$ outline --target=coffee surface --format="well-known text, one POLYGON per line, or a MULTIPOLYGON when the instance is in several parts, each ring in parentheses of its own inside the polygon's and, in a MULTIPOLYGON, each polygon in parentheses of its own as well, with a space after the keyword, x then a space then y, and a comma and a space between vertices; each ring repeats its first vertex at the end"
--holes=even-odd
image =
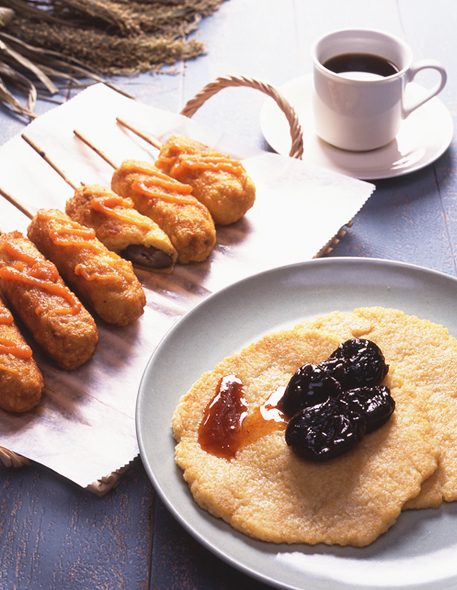
POLYGON ((371 54, 355 53, 348 53, 335 56, 326 61, 323 65, 332 72, 352 77, 354 73, 358 73, 358 76, 353 76, 363 79, 365 76, 368 80, 370 76, 383 78, 393 75, 400 70, 395 64, 380 56, 371 54), (360 74, 366 75, 361 77, 360 74))

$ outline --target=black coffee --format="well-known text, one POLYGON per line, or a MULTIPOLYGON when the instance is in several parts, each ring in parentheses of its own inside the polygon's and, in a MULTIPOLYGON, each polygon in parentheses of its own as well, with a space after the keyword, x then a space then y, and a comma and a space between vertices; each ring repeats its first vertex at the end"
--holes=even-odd
POLYGON ((335 73, 339 74, 355 72, 361 72, 381 77, 388 77, 398 72, 399 68, 393 63, 377 55, 357 53, 348 53, 339 55, 331 58, 323 64, 326 68, 335 73))

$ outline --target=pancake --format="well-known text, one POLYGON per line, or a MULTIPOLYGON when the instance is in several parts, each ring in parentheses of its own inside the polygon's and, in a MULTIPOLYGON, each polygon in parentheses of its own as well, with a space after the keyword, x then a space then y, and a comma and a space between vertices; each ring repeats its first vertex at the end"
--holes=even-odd
POLYGON ((441 326, 413 316, 409 316, 398 310, 376 307, 358 309, 351 313, 335 313, 313 321, 304 322, 296 328, 305 330, 318 329, 344 339, 352 335, 368 338, 376 342, 387 356, 395 360, 395 373, 404 380, 415 384, 416 394, 425 400, 423 407, 430 420, 433 434, 436 439, 441 451, 437 470, 430 479, 425 482, 420 495, 406 504, 405 508, 436 508, 444 501, 450 502, 457 499, 457 417, 457 341, 441 326))
MULTIPOLYGON (((302 324, 294 329, 271 334, 224 360, 200 378, 181 399, 174 413, 172 425, 176 441, 176 461, 181 468, 195 500, 201 508, 229 523, 233 528, 253 538, 274 543, 319 543, 361 546, 370 544, 394 524, 405 504, 420 495, 422 485, 436 470, 440 450, 433 436, 428 411, 428 392, 417 384, 420 374, 403 370, 404 355, 399 346, 383 351, 390 369, 383 383, 389 387, 396 402, 396 410, 388 422, 378 430, 365 436, 356 448, 339 457, 320 463, 305 460, 295 455, 285 442, 284 429, 279 425, 252 431, 231 459, 204 450, 199 441, 200 426, 207 407, 216 394, 220 380, 227 375, 236 375, 243 386, 243 397, 248 410, 245 421, 259 413, 259 409, 277 389, 286 386, 296 369, 308 362, 317 364, 326 359, 352 330, 351 313, 339 323, 340 313, 318 322, 302 324)), ((375 316, 366 319, 354 311, 355 330, 371 321, 370 339, 375 316)))

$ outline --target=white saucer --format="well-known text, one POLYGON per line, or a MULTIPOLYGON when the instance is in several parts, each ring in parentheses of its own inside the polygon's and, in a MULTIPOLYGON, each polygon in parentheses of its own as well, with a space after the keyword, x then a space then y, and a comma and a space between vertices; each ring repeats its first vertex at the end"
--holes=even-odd
MULTIPOLYGON (((304 141, 303 161, 321 166, 352 177, 366 180, 397 177, 418 170, 435 161, 449 146, 453 137, 454 126, 452 117, 443 103, 436 97, 412 113, 403 123, 395 140, 386 146, 369 152, 351 152, 338 149, 319 139, 315 133, 312 116, 312 92, 313 78, 311 74, 290 81, 279 89, 297 112, 303 129, 304 141)), ((289 155, 291 141, 289 125, 283 113, 273 99, 268 99, 262 108, 260 120, 261 128, 266 140, 275 151, 282 155, 289 155)), ((409 95, 414 98, 424 92, 424 87, 411 82, 408 87, 409 95)))

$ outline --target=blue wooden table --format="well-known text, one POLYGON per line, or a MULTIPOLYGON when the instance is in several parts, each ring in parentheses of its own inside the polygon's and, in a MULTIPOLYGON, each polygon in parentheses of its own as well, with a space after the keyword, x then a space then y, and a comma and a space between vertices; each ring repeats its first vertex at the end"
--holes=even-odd
MULTIPOLYGON (((47 589, 228 590, 233 588, 259 590, 267 586, 230 567, 201 546, 174 521, 155 494, 140 460, 136 460, 115 489, 101 499, 37 464, 14 468, 0 467, 0 590, 47 589)), ((377 0, 371 3, 364 0, 228 0, 214 15, 201 23, 198 34, 207 45, 207 53, 193 62, 179 64, 176 75, 147 75, 117 79, 115 83, 140 100, 176 113, 206 84, 223 74, 240 74, 266 80, 277 86, 311 71, 309 48, 313 40, 327 30, 346 27, 369 27, 387 30, 403 38, 411 45, 416 59, 436 58, 446 66, 449 76, 447 85, 440 97, 457 123, 457 55, 455 37, 457 26, 457 3, 453 0, 377 0)), ((456 140, 435 163, 409 175, 375 182, 376 191, 354 220, 353 227, 330 256, 354 256, 390 259, 420 265, 456 276, 457 214, 456 140)), ((268 149, 261 132, 259 116, 265 97, 253 90, 229 88, 215 96, 197 112, 195 118, 207 124, 230 127, 246 145, 268 149)), ((22 132, 25 123, 0 109, 0 143, 22 132)), ((53 107, 47 103, 39 103, 38 113, 53 107)))

